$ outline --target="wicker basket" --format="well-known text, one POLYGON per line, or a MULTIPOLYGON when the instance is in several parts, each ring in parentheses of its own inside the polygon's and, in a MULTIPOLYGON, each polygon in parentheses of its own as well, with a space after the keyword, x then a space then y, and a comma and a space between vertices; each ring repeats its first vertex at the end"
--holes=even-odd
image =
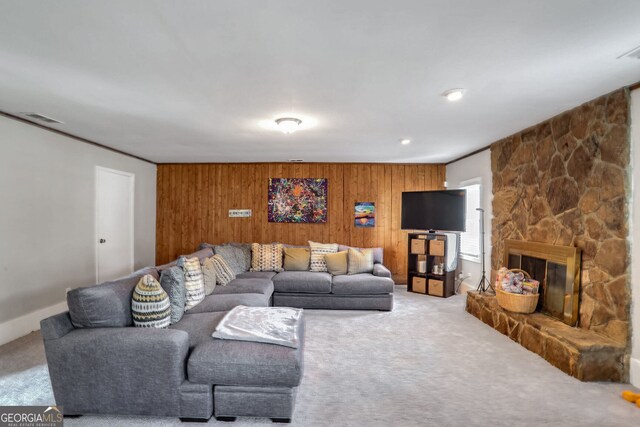
MULTIPOLYGON (((496 285, 495 289, 497 301, 502 308, 511 312, 527 314, 533 313, 536 309, 539 297, 539 293, 526 295, 506 292, 500 289, 496 285)), ((531 278, 529 274, 526 271, 518 269, 512 269, 509 271, 518 272, 522 272, 527 278, 531 278)))

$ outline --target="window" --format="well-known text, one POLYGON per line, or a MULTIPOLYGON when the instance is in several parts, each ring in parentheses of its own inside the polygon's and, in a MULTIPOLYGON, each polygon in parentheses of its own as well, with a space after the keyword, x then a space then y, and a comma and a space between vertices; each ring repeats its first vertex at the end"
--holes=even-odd
POLYGON ((460 250, 461 258, 476 262, 480 262, 480 223, 480 216, 481 212, 476 209, 481 207, 480 200, 480 196, 481 186, 478 180, 473 180, 471 184, 461 186, 461 188, 466 190, 466 232, 461 233, 461 245, 460 250))

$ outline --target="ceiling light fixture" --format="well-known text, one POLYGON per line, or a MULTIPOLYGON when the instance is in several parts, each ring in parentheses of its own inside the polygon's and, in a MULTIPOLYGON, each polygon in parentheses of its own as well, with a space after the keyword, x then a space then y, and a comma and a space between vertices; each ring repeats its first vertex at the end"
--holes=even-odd
POLYGON ((453 88, 455 89, 450 89, 445 92, 441 95, 447 98, 447 100, 454 102, 460 100, 464 96, 465 90, 461 88, 453 88))
POLYGON ((407 145, 411 143, 411 140, 409 139, 401 139, 400 142, 402 145, 407 145))
POLYGON ((286 134, 290 134, 296 131, 302 123, 301 119, 290 117, 285 117, 283 118, 279 118, 275 120, 275 122, 279 130, 286 134))

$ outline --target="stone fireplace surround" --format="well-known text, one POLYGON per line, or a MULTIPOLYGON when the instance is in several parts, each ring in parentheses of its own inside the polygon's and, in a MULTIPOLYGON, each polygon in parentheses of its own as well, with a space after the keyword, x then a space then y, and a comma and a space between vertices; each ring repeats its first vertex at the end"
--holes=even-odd
POLYGON ((585 380, 627 381, 630 346, 630 306, 628 226, 628 208, 630 197, 630 162, 629 89, 622 88, 495 143, 491 147, 491 165, 493 180, 492 261, 492 278, 503 263, 504 240, 510 239, 573 246, 582 249, 582 265, 579 322, 575 329, 540 314, 516 315, 503 311, 491 297, 470 293, 467 300, 467 310, 481 319, 573 376, 585 380), (597 349, 606 349, 598 354, 591 352, 597 349))

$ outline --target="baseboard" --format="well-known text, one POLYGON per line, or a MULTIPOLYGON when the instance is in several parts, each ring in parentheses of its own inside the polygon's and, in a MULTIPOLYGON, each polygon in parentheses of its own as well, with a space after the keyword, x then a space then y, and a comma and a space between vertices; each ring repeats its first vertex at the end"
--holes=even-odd
POLYGON ((477 286, 467 282, 468 281, 463 281, 460 285, 458 291, 459 294, 465 294, 469 291, 473 291, 476 290, 477 286))
POLYGON ((640 388, 640 358, 633 358, 633 356, 630 360, 630 383, 634 386, 640 388))
POLYGON ((26 335, 33 331, 39 330, 41 320, 51 316, 68 310, 66 301, 64 301, 59 303, 24 315, 0 324, 0 345, 4 344, 26 335))

